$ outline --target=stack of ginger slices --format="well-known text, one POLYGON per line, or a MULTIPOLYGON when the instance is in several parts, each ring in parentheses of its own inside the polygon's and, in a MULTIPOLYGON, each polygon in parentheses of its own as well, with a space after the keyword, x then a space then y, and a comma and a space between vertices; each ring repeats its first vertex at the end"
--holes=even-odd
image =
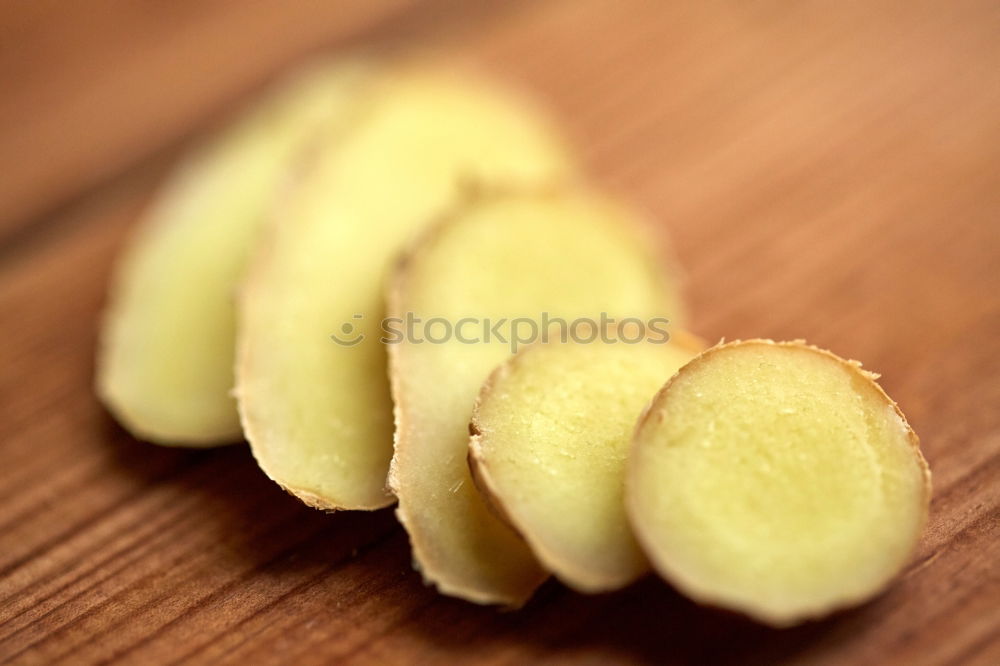
POLYGON ((558 132, 527 100, 467 70, 425 59, 382 61, 341 59, 312 65, 274 86, 255 106, 222 127, 178 165, 142 221, 120 264, 110 295, 98 356, 96 390, 120 423, 139 438, 165 445, 200 447, 247 441, 262 470, 286 491, 323 510, 372 510, 398 503, 397 515, 409 534, 416 567, 440 592, 480 603, 519 607, 551 573, 573 589, 592 594, 621 588, 653 570, 697 602, 730 609, 774 626, 787 626, 865 601, 883 589, 906 563, 926 520, 931 479, 915 435, 896 406, 861 366, 801 342, 737 341, 709 347, 679 327, 685 322, 674 261, 657 251, 667 244, 636 212, 588 186, 558 132))

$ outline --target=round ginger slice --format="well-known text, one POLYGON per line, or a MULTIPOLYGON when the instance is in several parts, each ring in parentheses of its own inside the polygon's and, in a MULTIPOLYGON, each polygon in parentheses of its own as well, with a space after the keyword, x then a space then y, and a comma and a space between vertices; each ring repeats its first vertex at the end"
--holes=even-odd
POLYGON ((636 419, 663 382, 705 347, 691 336, 676 333, 669 337, 650 327, 620 325, 607 328, 605 336, 592 342, 563 341, 554 331, 548 342, 527 347, 498 368, 484 385, 472 417, 469 463, 476 485, 496 509, 526 541, 542 565, 569 586, 582 592, 602 592, 624 587, 650 568, 633 536, 624 509, 623 490, 627 452, 636 419))
POLYGON ((635 534, 657 572, 697 602, 734 610, 773 626, 788 626, 866 601, 885 587, 905 564, 925 523, 930 495, 930 471, 920 452, 918 440, 898 408, 860 365, 803 343, 754 340, 717 345, 688 364, 664 386, 638 424, 629 460, 626 484, 626 505, 635 534))
POLYGON ((397 63, 381 72, 366 92, 365 111, 337 142, 316 155, 311 168, 293 185, 250 264, 238 299, 236 394, 244 431, 259 466, 273 481, 311 506, 328 510, 373 510, 395 502, 385 485, 393 448, 393 415, 385 346, 379 342, 384 311, 383 285, 386 273, 400 249, 430 221, 454 203, 470 182, 494 185, 532 185, 576 178, 570 154, 543 114, 512 90, 432 60, 397 63))
POLYGON ((388 482, 399 500, 397 514, 409 534, 415 561, 425 580, 446 594, 483 604, 522 605, 547 575, 522 538, 492 513, 475 488, 467 463, 470 417, 481 386, 494 368, 560 318, 569 323, 581 318, 591 321, 606 313, 613 318, 679 318, 680 295, 631 210, 601 196, 571 188, 508 188, 474 195, 418 240, 398 264, 388 286, 388 319, 402 332, 406 321, 414 325, 406 335, 391 334, 388 346, 397 438, 388 482), (442 327, 451 327, 452 336, 442 336, 442 327))
POLYGON ((233 296, 275 195, 305 151, 321 136, 336 135, 352 125, 360 107, 358 101, 376 66, 365 61, 337 60, 313 64, 279 84, 264 98, 192 150, 170 174, 125 251, 111 289, 96 362, 96 389, 102 401, 124 427, 138 438, 166 445, 201 447, 233 443, 243 438, 233 395, 236 318, 233 296))

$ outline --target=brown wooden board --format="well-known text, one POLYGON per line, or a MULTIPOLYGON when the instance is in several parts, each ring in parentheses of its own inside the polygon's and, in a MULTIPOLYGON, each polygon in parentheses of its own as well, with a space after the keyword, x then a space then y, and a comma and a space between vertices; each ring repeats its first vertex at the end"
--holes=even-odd
POLYGON ((16 663, 335 663, 775 663, 1000 664, 1000 105, 1000 6, 995 2, 838 3, 577 1, 504 3, 125 1, 61 2, 43 0, 0 5, 0 658, 16 663), (709 339, 746 337, 803 338, 865 363, 910 418, 935 475, 931 520, 913 562, 888 592, 861 608, 791 630, 773 631, 718 611, 698 608, 653 578, 617 594, 585 598, 551 582, 520 612, 504 613, 437 596, 411 571, 407 541, 390 511, 325 515, 301 506, 261 474, 242 445, 203 453, 165 449, 134 441, 97 404, 91 387, 97 322, 112 262, 160 179, 188 140, 212 127, 274 75, 312 52, 409 46, 450 51, 529 89, 560 117, 597 183, 635 202, 668 228, 686 272, 695 331, 709 339))

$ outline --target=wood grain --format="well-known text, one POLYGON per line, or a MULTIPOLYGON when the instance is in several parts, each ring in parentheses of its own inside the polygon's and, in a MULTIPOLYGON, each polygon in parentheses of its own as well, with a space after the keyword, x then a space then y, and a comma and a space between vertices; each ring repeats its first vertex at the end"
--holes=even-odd
POLYGON ((491 663, 817 663, 1000 664, 1000 100, 1000 9, 995 2, 914 3, 550 2, 469 7, 462 3, 149 3, 102 0, 91 3, 9 3, 0 8, 0 259, 0 658, 16 663, 491 663), (555 109, 599 184, 632 199, 668 227, 685 268, 696 330, 706 337, 803 337, 883 372, 882 386, 899 402, 922 440, 936 482, 930 524, 910 567, 888 592, 861 608, 796 629, 773 632, 734 616, 696 607, 654 579, 613 595, 583 597, 550 583, 524 611, 508 614, 438 597, 411 570, 406 539, 390 513, 324 515, 300 506, 263 477, 242 446, 207 452, 172 451, 136 442, 111 422, 91 392, 96 324, 113 259, 176 152, 288 63, 323 46, 341 50, 374 45, 444 48, 524 85, 555 109))

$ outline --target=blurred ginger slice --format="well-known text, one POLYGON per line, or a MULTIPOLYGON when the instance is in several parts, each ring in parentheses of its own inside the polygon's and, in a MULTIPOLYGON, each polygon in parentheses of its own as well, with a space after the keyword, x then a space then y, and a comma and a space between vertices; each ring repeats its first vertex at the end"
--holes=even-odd
POLYGON ((626 456, 636 420, 663 382, 703 349, 703 345, 690 336, 675 332, 669 339, 665 329, 620 322, 594 342, 563 342, 554 330, 547 343, 525 348, 497 369, 483 387, 472 418, 469 463, 477 487, 527 542, 540 562, 566 584, 582 592, 601 592, 624 587, 647 571, 649 565, 634 539, 625 513, 623 493, 626 456))
POLYGON ((859 603, 875 595, 902 569, 917 540, 927 513, 931 479, 915 435, 894 403, 859 365, 805 344, 753 340, 714 347, 684 367, 661 391, 639 423, 629 461, 626 488, 627 507, 637 537, 654 566, 670 582, 697 601, 739 611, 770 625, 787 626, 859 603))
POLYGON ((391 375, 396 408, 396 445, 389 483, 399 499, 398 517, 409 532, 415 560, 425 579, 444 593, 481 603, 521 606, 546 576, 523 539, 490 512, 476 491, 466 462, 471 414, 479 389, 492 370, 509 356, 514 339, 524 343, 540 330, 539 320, 598 318, 603 311, 619 317, 672 317, 678 309, 678 294, 636 231, 632 214, 605 200, 581 193, 513 193, 476 196, 415 244, 390 282, 389 313, 397 321, 412 320, 415 329, 401 343, 389 345, 391 375), (417 320, 427 321, 439 317, 455 328, 445 341, 440 324, 429 322, 425 331, 416 326, 417 320))
POLYGON ((368 67, 360 62, 317 65, 276 88, 267 98, 190 154, 169 178, 129 246, 112 289, 97 361, 97 388, 101 398, 118 420, 137 437, 164 444, 206 446, 241 440, 241 431, 232 391, 235 332, 234 291, 275 191, 300 153, 322 127, 335 133, 351 123, 358 93, 368 77, 368 67))
POLYGON ((333 149, 317 153, 315 163, 289 195, 249 272, 240 299, 236 389, 244 430, 259 465, 270 478, 308 504, 323 509, 377 509, 395 501, 385 486, 394 438, 385 346, 380 343, 380 322, 384 313, 383 284, 387 267, 400 249, 424 224, 457 198, 465 181, 524 184, 562 180, 571 173, 567 154, 546 123, 510 93, 463 74, 426 65, 401 66, 382 75, 371 91, 364 117, 333 149))

